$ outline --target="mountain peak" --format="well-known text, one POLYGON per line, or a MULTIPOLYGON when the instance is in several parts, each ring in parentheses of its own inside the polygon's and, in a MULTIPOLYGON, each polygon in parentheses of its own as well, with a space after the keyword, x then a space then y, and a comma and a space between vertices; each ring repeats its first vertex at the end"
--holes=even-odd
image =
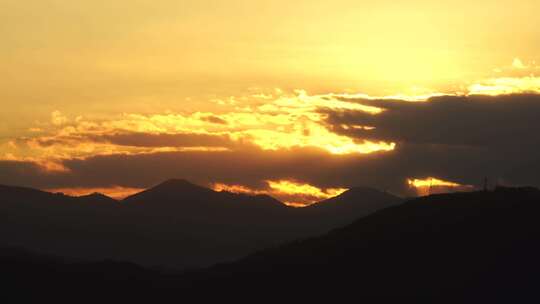
POLYGON ((387 192, 379 190, 375 188, 360 186, 356 186, 358 187, 353 187, 338 196, 390 196, 395 196, 387 192))
POLYGON ((164 200, 184 198, 191 198, 214 192, 213 190, 194 184, 184 179, 170 179, 146 190, 125 198, 124 201, 144 200, 146 201, 150 199, 157 200, 164 200))
POLYGON ((179 178, 173 178, 166 180, 156 186, 161 186, 172 185, 170 186, 177 185, 175 186, 182 185, 196 185, 185 179, 179 178))
POLYGON ((376 209, 380 208, 380 205, 391 205, 401 201, 401 199, 389 193, 378 190, 374 188, 366 187, 353 187, 339 195, 322 201, 313 205, 309 206, 316 209, 319 208, 330 208, 332 205, 340 208, 348 206, 350 208, 366 208, 368 205, 376 209))
POLYGON ((115 203, 118 201, 102 193, 96 192, 90 194, 77 197, 79 199, 80 199, 93 202, 108 202, 106 203, 115 202, 115 203))
POLYGON ((160 191, 183 191, 190 190, 188 191, 199 190, 210 190, 210 189, 197 185, 185 179, 180 179, 177 178, 173 179, 169 179, 147 190, 160 191))

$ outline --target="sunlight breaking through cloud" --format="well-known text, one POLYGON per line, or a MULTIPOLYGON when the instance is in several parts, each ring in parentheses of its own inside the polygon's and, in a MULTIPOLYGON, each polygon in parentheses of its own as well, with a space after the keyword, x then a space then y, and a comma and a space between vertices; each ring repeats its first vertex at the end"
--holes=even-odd
POLYGON ((485 95, 489 95, 493 96, 505 94, 530 93, 540 93, 540 77, 530 76, 524 77, 505 77, 489 79, 483 82, 470 85, 468 89, 470 94, 485 95))
POLYGON ((136 193, 143 191, 145 189, 139 188, 128 187, 116 186, 110 186, 112 187, 107 187, 89 188, 85 187, 63 188, 56 188, 44 189, 44 191, 55 193, 62 193, 66 195, 78 197, 97 193, 106 195, 112 198, 120 200, 125 198, 136 193))
POLYGON ((470 191, 474 189, 474 187, 470 185, 463 185, 455 182, 447 181, 440 179, 432 177, 428 177, 423 179, 413 178, 407 180, 408 185, 416 191, 419 196, 428 195, 438 193, 443 193, 455 191, 470 191))
POLYGON ((120 154, 127 155, 164 152, 199 151, 214 152, 233 151, 248 146, 253 146, 263 150, 276 150, 300 148, 310 148, 321 149, 332 154, 366 154, 393 150, 396 144, 391 142, 355 139, 332 132, 325 124, 326 115, 323 110, 328 109, 334 111, 357 111, 374 115, 382 113, 384 109, 355 102, 339 100, 333 94, 312 96, 299 89, 293 94, 288 95, 280 91, 275 94, 251 97, 230 97, 234 102, 223 104, 219 111, 211 112, 148 114, 127 113, 122 115, 98 119, 79 116, 75 119, 70 119, 59 111, 54 111, 49 126, 40 125, 40 132, 29 132, 27 136, 11 139, 8 143, 9 153, 17 158, 28 158, 57 163, 67 159, 120 154))
POLYGON ((267 189, 254 189, 241 185, 231 185, 220 183, 213 184, 212 187, 215 191, 225 191, 234 193, 238 193, 254 195, 259 195, 263 194, 272 196, 280 200, 287 205, 295 207, 304 207, 339 195, 348 190, 344 188, 330 188, 322 189, 312 185, 292 180, 266 180, 267 189))

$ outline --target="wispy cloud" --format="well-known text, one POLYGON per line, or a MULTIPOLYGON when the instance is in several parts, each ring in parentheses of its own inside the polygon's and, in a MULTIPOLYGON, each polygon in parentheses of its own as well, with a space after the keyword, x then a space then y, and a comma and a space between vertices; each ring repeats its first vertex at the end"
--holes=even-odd
POLYGON ((423 179, 416 178, 412 178, 407 180, 408 185, 415 190, 418 195, 428 195, 437 193, 441 193, 455 191, 470 191, 475 189, 475 187, 471 185, 463 185, 455 182, 447 181, 437 178, 432 177, 422 178, 423 179))
MULTIPOLYGON (((182 177, 207 185, 219 184, 221 189, 239 192, 271 194, 290 204, 308 204, 338 193, 344 189, 359 185, 373 186, 401 194, 418 194, 415 187, 411 188, 406 180, 426 176, 432 176, 461 185, 476 185, 486 176, 497 177, 516 184, 537 182, 534 169, 538 163, 536 153, 540 143, 531 131, 537 126, 540 113, 539 94, 481 95, 470 93, 445 94, 424 92, 417 96, 387 96, 380 98, 356 93, 335 93, 311 95, 301 89, 291 93, 278 90, 261 93, 253 90, 246 95, 214 100, 214 109, 201 112, 127 113, 105 117, 77 116, 73 118, 56 111, 49 122, 30 126, 26 135, 7 139, 0 145, 0 183, 16 183, 50 189, 107 189, 118 187, 141 189, 170 177, 182 177)), ((529 89, 537 85, 531 76, 531 82, 521 87, 529 89)), ((522 63, 529 69, 535 65, 522 63)))
POLYGON ((303 207, 338 195, 346 191, 346 188, 321 188, 305 183, 294 180, 268 180, 264 182, 264 188, 260 189, 250 187, 242 185, 232 185, 221 183, 216 183, 212 185, 212 188, 217 191, 226 191, 236 193, 240 193, 256 195, 264 194, 273 196, 288 205, 296 207, 303 207))
POLYGON ((276 96, 272 99, 266 95, 262 99, 258 94, 254 99, 246 98, 235 98, 243 101, 243 104, 234 103, 218 112, 168 113, 147 115, 131 113, 105 119, 91 119, 80 116, 75 119, 70 119, 59 111, 53 111, 50 127, 41 126, 41 132, 9 141, 20 143, 19 147, 10 153, 20 158, 24 156, 59 163, 65 159, 90 157, 101 155, 152 153, 170 151, 218 151, 237 150, 247 146, 256 147, 263 150, 274 150, 300 148, 314 148, 323 150, 333 154, 369 153, 393 150, 396 144, 389 142, 355 139, 334 133, 324 124, 325 114, 322 109, 356 111, 378 116, 384 109, 355 102, 343 101, 330 94, 311 96, 304 91, 298 91, 293 94, 276 96))

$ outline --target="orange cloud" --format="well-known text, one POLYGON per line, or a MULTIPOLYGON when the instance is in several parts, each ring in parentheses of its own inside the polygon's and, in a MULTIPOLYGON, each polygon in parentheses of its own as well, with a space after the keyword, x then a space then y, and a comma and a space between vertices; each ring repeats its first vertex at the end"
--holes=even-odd
MULTIPOLYGON (((163 152, 201 151, 210 152, 236 151, 248 147, 271 151, 311 148, 318 149, 337 155, 366 154, 393 151, 397 144, 389 137, 379 139, 371 136, 356 137, 344 132, 337 133, 327 124, 328 112, 354 111, 376 116, 390 110, 365 101, 376 100, 429 101, 431 97, 446 95, 441 93, 430 93, 426 91, 419 95, 411 96, 400 95, 380 97, 374 97, 364 94, 335 94, 310 95, 301 89, 290 94, 279 91, 263 93, 251 91, 248 95, 215 101, 218 105, 216 111, 210 112, 147 114, 132 113, 97 119, 80 116, 70 120, 59 111, 54 111, 48 124, 39 124, 39 132, 30 132, 24 137, 10 139, 9 152, 16 159, 32 160, 47 171, 63 171, 61 164, 63 160, 108 155, 130 155, 163 152)), ((467 94, 494 95, 525 92, 540 92, 540 78, 530 75, 492 78, 470 85, 467 94)), ((508 73, 515 71, 522 73, 538 69, 534 63, 524 63, 519 59, 500 73, 508 73)), ((367 131, 375 130, 375 126, 365 125, 350 125, 343 129, 367 131)))
POLYGON ((540 77, 536 76, 540 70, 540 66, 537 66, 535 61, 525 63, 519 58, 515 58, 510 66, 495 69, 495 72, 499 75, 472 84, 468 86, 468 93, 478 95, 489 95, 493 96, 507 94, 532 93, 540 93, 540 77))
POLYGON ((45 191, 56 193, 63 193, 67 195, 74 196, 82 196, 91 194, 96 193, 100 193, 119 200, 131 195, 139 192, 145 190, 141 188, 122 187, 120 186, 112 186, 114 187, 88 188, 59 188, 45 189, 45 191))
POLYGON ((512 67, 516 68, 517 69, 526 69, 527 67, 520 58, 514 58, 512 65, 512 67))
POLYGON ((127 155, 174 151, 199 151, 214 152, 231 151, 241 149, 246 146, 254 146, 264 150, 288 150, 296 148, 311 148, 320 149, 332 154, 365 154, 394 150, 396 144, 392 142, 356 139, 335 133, 324 123, 327 116, 322 110, 327 109, 334 111, 358 111, 375 115, 382 113, 384 109, 354 101, 342 101, 333 94, 321 95, 310 95, 300 90, 290 95, 282 93, 275 95, 257 95, 238 98, 232 97, 233 102, 224 105, 220 111, 212 112, 177 113, 169 112, 162 114, 124 114, 110 118, 92 119, 79 116, 71 121, 59 111, 54 111, 48 129, 41 125, 42 133, 31 132, 25 137, 17 138, 16 142, 23 143, 14 154, 18 157, 28 157, 44 162, 60 163, 66 159, 122 154, 127 155))
POLYGON ((312 185, 291 180, 270 180, 266 181, 268 188, 266 189, 254 189, 241 185, 229 185, 221 183, 213 184, 212 188, 216 191, 226 191, 234 193, 239 193, 255 195, 262 194, 270 195, 280 200, 287 205, 295 207, 304 207, 312 204, 341 194, 348 190, 344 188, 332 188, 322 189, 312 185))
POLYGON ((70 172, 69 168, 65 167, 58 159, 37 158, 25 156, 17 156, 12 153, 7 153, 2 156, 0 154, 0 161, 26 162, 33 163, 44 172, 49 173, 65 173, 70 172))
POLYGON ((254 195, 263 194, 268 194, 269 192, 268 191, 251 189, 251 188, 245 186, 239 185, 229 185, 221 183, 216 183, 212 185, 212 189, 219 192, 224 191, 233 193, 237 193, 254 195))
POLYGON ((295 206, 304 206, 339 195, 348 190, 344 188, 333 188, 323 189, 307 184, 294 181, 284 180, 280 180, 278 181, 267 181, 272 193, 276 193, 286 197, 291 197, 285 203, 295 206))
POLYGON ((418 195, 428 195, 438 193, 442 193, 454 191, 469 191, 475 188, 470 185, 465 185, 432 177, 427 178, 421 179, 413 178, 415 179, 408 179, 407 182, 410 187, 415 189, 418 195))
POLYGON ((68 120, 66 116, 62 115, 63 114, 59 111, 55 111, 51 113, 51 122, 53 125, 60 126, 68 122, 68 120))
POLYGON ((530 76, 526 76, 524 77, 504 77, 489 79, 482 82, 470 85, 468 89, 470 94, 485 95, 489 95, 493 96, 507 94, 530 93, 540 93, 540 77, 530 76))
MULTIPOLYGON (((35 162, 46 171, 57 172, 65 171, 61 164, 64 160, 81 159, 97 156, 151 154, 149 153, 194 151, 211 152, 237 151, 255 148, 268 151, 289 151, 300 148, 318 149, 334 155, 347 155, 381 153, 395 150, 399 141, 392 136, 377 137, 377 125, 343 125, 342 129, 350 132, 340 132, 328 124, 329 113, 359 112, 375 119, 388 111, 396 111, 395 107, 384 108, 385 100, 420 102, 430 102, 432 97, 449 95, 421 90, 419 95, 399 95, 380 97, 373 97, 365 94, 333 93, 318 95, 311 95, 300 89, 291 94, 279 90, 264 93, 250 91, 248 95, 214 100, 216 104, 215 111, 185 113, 168 111, 161 114, 146 114, 128 113, 108 117, 94 118, 78 116, 74 119, 69 119, 59 111, 52 112, 50 123, 39 123, 39 132, 29 131, 26 136, 7 139, 12 143, 4 149, 15 159, 35 162), (359 131, 374 131, 358 136, 359 131)), ((458 93, 465 96, 478 94, 493 95, 521 92, 540 92, 540 77, 530 76, 512 76, 489 79, 470 85, 468 93, 458 93)), ((500 72, 519 71, 539 70, 535 63, 515 63, 500 72)))

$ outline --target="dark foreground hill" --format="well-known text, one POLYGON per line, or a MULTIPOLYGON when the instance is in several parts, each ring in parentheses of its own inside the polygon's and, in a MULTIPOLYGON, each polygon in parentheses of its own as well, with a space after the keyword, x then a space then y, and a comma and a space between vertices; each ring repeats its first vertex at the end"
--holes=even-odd
MULTIPOLYGON (((69 292, 89 295, 83 299, 98 298, 107 290, 109 299, 115 296, 125 300, 155 300, 172 297, 176 301, 193 299, 244 302, 280 302, 325 300, 336 302, 394 303, 408 301, 434 303, 538 303, 540 296, 537 291, 540 280, 540 191, 526 188, 520 189, 500 188, 493 192, 462 193, 438 195, 415 199, 401 205, 383 210, 323 236, 296 242, 259 252, 237 262, 183 274, 168 274, 117 263, 93 265, 100 271, 90 271, 87 264, 55 264, 42 258, 34 263, 19 261, 19 266, 4 268, 3 276, 20 278, 11 282, 7 290, 14 291, 25 287, 27 296, 38 290, 50 295, 49 282, 56 286, 69 286, 69 292)), ((12 265, 9 257, 0 259, 5 264, 12 265)))
POLYGON ((337 197, 331 202, 321 203, 321 207, 291 208, 269 196, 263 195, 255 196, 216 191, 181 180, 170 180, 120 201, 97 194, 80 197, 72 197, 60 194, 54 194, 27 188, 0 186, 0 247, 20 247, 56 255, 86 259, 111 259, 134 262, 148 266, 162 266, 178 268, 209 266, 216 263, 235 260, 261 249, 299 238, 318 235, 351 222, 356 218, 361 217, 380 209, 399 203, 400 199, 389 194, 369 189, 356 189, 337 197))
POLYGON ((383 210, 324 236, 261 252, 236 263, 214 267, 204 274, 196 286, 217 286, 224 291, 237 286, 242 286, 254 294, 260 293, 273 282, 279 282, 280 292, 310 297, 327 296, 338 298, 353 295, 359 298, 395 300, 410 298, 449 303, 473 302, 482 303, 531 303, 539 299, 537 288, 540 278, 540 191, 532 188, 500 188, 493 192, 460 193, 430 196, 413 200, 401 205, 383 210))

